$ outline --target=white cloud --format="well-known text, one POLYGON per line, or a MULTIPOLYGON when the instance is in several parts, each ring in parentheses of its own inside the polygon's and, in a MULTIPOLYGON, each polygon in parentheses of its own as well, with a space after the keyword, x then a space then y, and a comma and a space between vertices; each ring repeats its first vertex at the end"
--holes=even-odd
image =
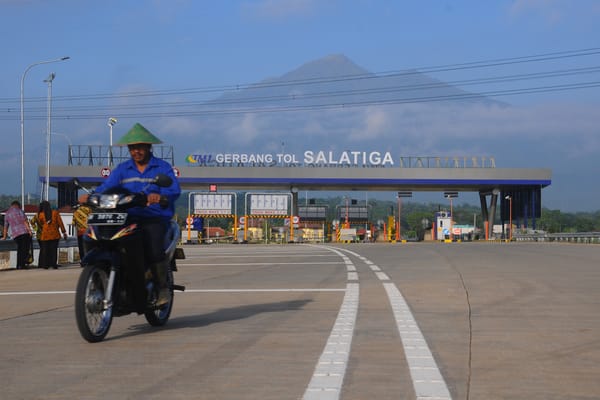
POLYGON ((381 135, 385 134, 391 128, 388 123, 389 119, 389 113, 384 108, 376 107, 368 107, 362 112, 364 120, 362 126, 358 129, 356 128, 352 130, 349 139, 352 140, 357 140, 374 139, 381 135))
POLYGON ((224 132, 227 141, 233 144, 242 145, 242 146, 254 142, 257 137, 259 137, 264 130, 260 128, 264 126, 263 121, 265 120, 254 114, 249 113, 244 115, 240 118, 235 118, 236 122, 228 129, 224 132))

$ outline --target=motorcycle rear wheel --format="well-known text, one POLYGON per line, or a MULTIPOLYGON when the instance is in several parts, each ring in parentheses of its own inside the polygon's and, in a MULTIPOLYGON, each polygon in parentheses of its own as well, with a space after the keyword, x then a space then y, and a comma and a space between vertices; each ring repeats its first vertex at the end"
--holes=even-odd
POLYGON ((169 268, 167 275, 167 283, 169 288, 169 301, 166 303, 149 309, 145 311, 145 317, 148 323, 152 326, 163 326, 167 323, 171 313, 173 307, 174 299, 174 290, 172 289, 172 285, 174 281, 173 271, 169 268))
POLYGON ((104 339, 108 332, 112 323, 113 313, 112 306, 105 307, 106 292, 108 281, 109 267, 105 265, 86 265, 79 278, 75 298, 75 310, 77 325, 81 336, 90 343, 100 342, 104 339))

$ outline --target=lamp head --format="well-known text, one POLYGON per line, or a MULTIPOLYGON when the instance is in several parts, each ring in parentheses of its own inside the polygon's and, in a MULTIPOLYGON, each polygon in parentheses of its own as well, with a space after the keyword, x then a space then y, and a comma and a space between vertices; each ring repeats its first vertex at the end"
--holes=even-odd
POLYGON ((56 74, 53 71, 43 82, 47 83, 51 83, 54 79, 56 74))

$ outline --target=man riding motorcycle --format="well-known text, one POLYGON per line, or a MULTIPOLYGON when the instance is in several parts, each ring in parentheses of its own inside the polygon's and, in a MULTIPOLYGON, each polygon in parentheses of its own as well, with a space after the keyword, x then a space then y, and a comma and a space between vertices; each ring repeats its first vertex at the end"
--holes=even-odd
MULTIPOLYGON (((136 223, 141 227, 144 244, 143 253, 154 279, 160 290, 156 304, 160 305, 169 301, 169 289, 167 285, 167 276, 166 263, 160 263, 164 258, 164 238, 170 221, 175 213, 175 201, 181 195, 181 190, 173 171, 173 167, 165 161, 154 156, 152 152, 152 144, 159 144, 163 142, 155 136, 140 124, 136 123, 115 145, 120 146, 127 145, 132 158, 119 164, 102 184, 96 188, 94 192, 101 193, 108 189, 118 187, 132 192, 139 193, 143 192, 147 197, 147 203, 145 207, 134 207, 128 210, 128 222, 136 223), (165 174, 173 180, 171 186, 164 188, 152 183, 157 174, 165 174)), ((84 194, 79 198, 80 204, 87 201, 88 195, 84 194)))

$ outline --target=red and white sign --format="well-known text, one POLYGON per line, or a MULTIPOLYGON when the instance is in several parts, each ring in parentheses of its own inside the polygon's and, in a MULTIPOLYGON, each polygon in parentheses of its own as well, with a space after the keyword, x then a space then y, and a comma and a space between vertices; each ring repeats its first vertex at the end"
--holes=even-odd
POLYGON ((298 224, 300 220, 299 216, 294 216, 293 215, 292 220, 294 224, 298 224))
POLYGON ((107 178, 111 173, 111 169, 107 167, 103 167, 105 168, 102 168, 100 173, 103 178, 107 178))
POLYGON ((173 172, 175 176, 175 177, 179 178, 180 176, 180 170, 178 168, 174 167, 173 168, 173 172))

